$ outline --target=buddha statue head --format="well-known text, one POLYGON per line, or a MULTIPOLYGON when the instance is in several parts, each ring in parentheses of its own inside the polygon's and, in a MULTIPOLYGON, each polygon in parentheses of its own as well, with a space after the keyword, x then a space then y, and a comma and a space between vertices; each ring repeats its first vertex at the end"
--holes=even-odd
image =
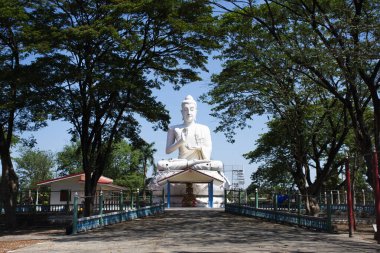
POLYGON ((185 97, 186 98, 182 101, 181 108, 182 106, 181 111, 183 118, 184 123, 186 124, 190 124, 194 122, 196 118, 197 108, 197 104, 196 102, 191 95, 189 95, 185 97))

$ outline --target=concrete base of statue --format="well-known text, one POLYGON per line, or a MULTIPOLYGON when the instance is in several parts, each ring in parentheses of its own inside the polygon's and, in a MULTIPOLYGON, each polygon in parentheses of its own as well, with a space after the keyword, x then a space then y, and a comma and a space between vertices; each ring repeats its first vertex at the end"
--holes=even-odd
POLYGON ((195 196, 195 203, 191 206, 200 207, 210 207, 217 208, 224 207, 224 189, 229 189, 230 183, 222 171, 197 170, 191 167, 183 170, 171 170, 159 171, 148 186, 149 189, 153 191, 154 198, 154 202, 161 202, 163 192, 164 190, 165 201, 168 205, 168 207, 178 207, 189 206, 184 203, 187 193, 187 184, 192 184, 192 192, 195 196), (210 197, 210 192, 211 194, 211 200, 210 197))

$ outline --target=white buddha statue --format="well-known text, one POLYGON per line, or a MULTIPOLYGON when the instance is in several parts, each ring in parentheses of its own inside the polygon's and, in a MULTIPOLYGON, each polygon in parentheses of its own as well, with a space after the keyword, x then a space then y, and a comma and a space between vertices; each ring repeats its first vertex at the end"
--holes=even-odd
POLYGON ((166 153, 169 154, 177 150, 179 151, 178 159, 162 160, 158 162, 158 170, 179 170, 189 168, 204 170, 210 170, 223 171, 223 165, 221 161, 211 160, 212 145, 210 131, 207 126, 195 123, 197 108, 196 101, 189 94, 182 103, 182 107, 181 111, 183 118, 183 123, 181 124, 170 127, 167 134, 166 153))

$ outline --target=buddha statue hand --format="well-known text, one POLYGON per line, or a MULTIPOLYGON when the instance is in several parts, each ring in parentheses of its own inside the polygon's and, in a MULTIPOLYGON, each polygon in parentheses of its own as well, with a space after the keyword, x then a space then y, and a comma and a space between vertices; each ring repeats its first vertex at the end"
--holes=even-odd
POLYGON ((199 146, 190 146, 187 144, 186 143, 185 147, 190 150, 199 150, 199 151, 203 149, 199 146))

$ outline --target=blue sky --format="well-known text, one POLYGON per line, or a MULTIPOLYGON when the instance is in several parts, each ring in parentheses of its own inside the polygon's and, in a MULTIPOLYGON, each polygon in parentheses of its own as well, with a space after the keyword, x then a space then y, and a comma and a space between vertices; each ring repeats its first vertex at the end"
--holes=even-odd
MULTIPOLYGON (((238 169, 242 168, 244 170, 245 188, 250 184, 250 176, 257 167, 257 164, 251 164, 241 155, 253 149, 256 141, 260 134, 266 132, 266 124, 267 118, 262 116, 255 117, 252 122, 252 128, 243 130, 238 130, 234 144, 228 143, 223 133, 217 133, 213 132, 216 128, 219 120, 210 116, 211 110, 210 106, 199 101, 201 95, 209 90, 210 77, 212 73, 218 73, 221 69, 220 63, 211 59, 208 65, 210 73, 201 73, 203 80, 199 82, 191 83, 185 86, 178 91, 173 90, 172 86, 168 84, 160 90, 154 92, 157 99, 166 105, 171 117, 171 125, 182 123, 182 117, 180 112, 182 100, 188 95, 192 95, 198 104, 197 122, 206 125, 210 128, 213 144, 212 159, 216 160, 220 160, 224 163, 227 177, 231 178, 232 175, 231 168, 238 169)), ((67 132, 70 126, 68 122, 57 121, 50 122, 48 127, 42 129, 37 132, 29 133, 25 133, 24 137, 28 136, 32 134, 37 140, 37 147, 41 150, 49 150, 53 152, 61 151, 64 146, 70 143, 70 136, 67 132)), ((157 150, 155 157, 156 162, 162 159, 176 158, 178 154, 176 152, 169 155, 165 155, 166 137, 166 132, 160 130, 154 131, 151 124, 141 120, 142 128, 142 137, 148 142, 154 142, 157 150)))

